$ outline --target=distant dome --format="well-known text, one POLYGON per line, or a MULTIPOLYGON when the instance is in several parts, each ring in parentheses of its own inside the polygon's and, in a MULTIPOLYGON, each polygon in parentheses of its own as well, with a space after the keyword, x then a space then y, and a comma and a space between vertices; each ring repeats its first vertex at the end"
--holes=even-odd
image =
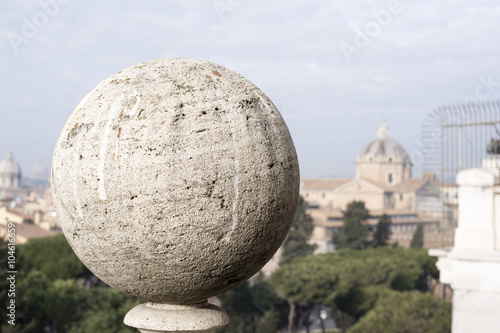
POLYGON ((378 129, 377 138, 368 144, 357 157, 356 164, 356 178, 362 178, 373 181, 377 183, 393 186, 411 178, 411 162, 409 156, 403 147, 390 137, 389 130, 386 124, 382 123, 378 129))
POLYGON ((359 157, 361 159, 368 159, 373 158, 378 160, 382 159, 403 160, 408 159, 408 155, 404 148, 397 142, 389 136, 389 130, 386 124, 382 123, 378 129, 377 138, 371 142, 364 148, 359 157))
POLYGON ((0 162, 0 187, 18 187, 20 184, 22 174, 21 169, 19 165, 13 158, 12 152, 8 152, 7 158, 0 162))
POLYGON ((48 179, 48 170, 45 166, 41 160, 40 160, 36 163, 35 163, 31 171, 31 177, 33 180, 40 181, 47 181, 48 179))

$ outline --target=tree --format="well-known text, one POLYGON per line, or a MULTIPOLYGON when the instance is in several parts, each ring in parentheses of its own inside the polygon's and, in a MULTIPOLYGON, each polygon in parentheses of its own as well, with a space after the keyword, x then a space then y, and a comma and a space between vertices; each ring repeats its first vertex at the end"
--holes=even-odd
POLYGON ((219 296, 221 302, 221 306, 228 315, 230 319, 229 324, 216 330, 217 333, 236 332, 242 332, 244 328, 246 330, 243 332, 252 331, 255 326, 255 319, 254 317, 257 312, 254 306, 252 294, 250 288, 250 283, 247 281, 243 283, 219 296))
POLYGON ((221 303, 221 307, 229 314, 230 322, 227 326, 221 327, 216 330, 217 333, 232 332, 274 333, 278 330, 279 326, 285 324, 288 310, 284 299, 279 298, 269 280, 265 277, 263 273, 259 273, 256 277, 219 296, 221 303))
MULTIPOLYGON (((110 288, 95 288, 88 290, 82 284, 82 278, 88 277, 90 273, 78 259, 63 236, 57 236, 31 240, 24 244, 17 246, 18 270, 15 295, 16 305, 16 326, 10 325, 4 319, 0 320, 0 331, 7 333, 53 333, 76 332, 131 333, 136 331, 122 324, 123 318, 127 311, 140 301, 136 298, 128 296, 110 288)), ((0 240, 0 257, 7 263, 7 250, 4 242, 0 240)), ((6 276, 6 270, 0 270, 0 286, 5 286, 6 276)), ((0 300, 4 303, 8 300, 0 294, 0 300)))
POLYGON ((432 333, 444 333, 451 332, 451 303, 443 300, 429 293, 422 293, 417 291, 403 292, 399 292, 387 290, 380 295, 375 307, 359 320, 357 324, 347 331, 350 333, 395 333, 399 332, 412 333, 419 333, 423 332, 432 333))
POLYGON ((391 230, 390 228, 392 224, 391 218, 386 214, 384 213, 379 220, 378 225, 377 223, 377 228, 373 236, 373 246, 376 247, 382 246, 386 246, 389 239, 391 235, 391 230))
POLYGON ((289 305, 289 312, 287 330, 290 333, 296 332, 301 329, 304 325, 307 326, 307 319, 315 304, 319 304, 326 303, 326 300, 334 288, 337 278, 334 270, 335 266, 327 264, 328 255, 315 255, 314 256, 300 257, 295 259, 289 264, 281 265, 272 275, 270 280, 279 296, 286 300, 289 305))
POLYGON ((86 268, 78 258, 69 245, 63 234, 55 236, 33 239, 24 244, 18 246, 19 254, 19 265, 24 273, 25 272, 36 270, 45 274, 47 278, 52 280, 59 279, 77 279, 81 277, 87 278, 91 275, 90 271, 86 268))
POLYGON ((258 321, 258 325, 255 331, 257 333, 276 333, 279 327, 279 316, 278 312, 271 310, 265 312, 263 317, 258 321))
POLYGON ((43 273, 37 271, 33 271, 23 275, 23 277, 17 280, 16 291, 16 326, 5 324, 1 326, 1 332, 10 333, 40 333, 49 323, 46 307, 47 292, 50 287, 50 282, 43 273))
POLYGON ((411 241, 410 247, 414 249, 419 249, 423 248, 423 239, 424 237, 423 232, 423 228, 422 224, 418 224, 417 228, 415 232, 411 241))
POLYGON ((89 292, 81 285, 71 278, 67 280, 55 280, 48 289, 44 305, 48 320, 50 329, 49 330, 50 333, 57 333, 66 332, 81 319, 84 313, 88 308, 88 300, 89 292))
POLYGON ((386 290, 401 291, 421 290, 426 291, 427 275, 437 277, 436 259, 429 256, 426 251, 400 248, 379 247, 375 249, 371 248, 364 251, 342 249, 334 253, 314 255, 294 259, 290 264, 282 265, 273 273, 270 280, 277 293, 287 301, 290 307, 288 326, 288 332, 295 332, 302 327, 309 310, 312 306, 321 304, 331 307, 337 323, 343 331, 369 313, 377 303, 386 290))
POLYGON ((263 333, 268 331, 274 333, 281 327, 285 326, 287 323, 289 308, 287 302, 282 298, 278 296, 276 291, 268 278, 260 271, 251 281, 251 285, 250 289, 253 299, 253 303, 262 315, 258 320, 256 329, 256 333, 263 333))
POLYGON ((386 247, 382 247, 375 249, 369 249, 365 251, 339 250, 337 254, 339 258, 336 263, 332 263, 337 271, 338 277, 338 282, 332 295, 331 307, 337 310, 335 317, 342 331, 357 321, 373 308, 381 292, 386 289, 401 290, 413 290, 420 276, 424 273, 424 269, 415 261, 409 258, 402 258, 397 252, 386 247))
POLYGON ((357 250, 366 248, 366 241, 370 227, 365 223, 369 216, 369 212, 365 207, 365 203, 362 201, 352 201, 347 206, 345 211, 343 211, 343 225, 338 232, 334 234, 333 240, 337 249, 344 248, 354 249, 357 250))
POLYGON ((114 289, 106 287, 98 287, 90 290, 88 297, 88 303, 89 309, 83 314, 82 319, 69 330, 69 333, 92 333, 96 332, 103 333, 133 333, 138 331, 136 329, 126 326, 123 322, 123 318, 129 310, 142 302, 137 298, 133 297, 120 292, 114 289))
MULTIPOLYGON (((8 252, 8 243, 4 239, 0 237, 0 261, 3 266, 0 270, 0 290, 3 290, 0 294, 0 305, 4 310, 8 306, 9 300, 8 293, 10 282, 7 280, 8 276, 7 272, 9 270, 4 268, 8 265, 7 264, 9 255, 8 252)), ((8 327, 6 322, 10 319, 6 315, 0 316, 0 331, 7 332, 6 328, 8 327), (5 327, 1 327, 5 324, 5 327)))
POLYGON ((282 246, 282 253, 280 261, 280 264, 286 264, 291 262, 295 258, 309 255, 313 253, 316 248, 316 245, 307 243, 314 229, 313 220, 311 216, 306 212, 308 205, 302 196, 300 196, 295 216, 287 236, 282 246))

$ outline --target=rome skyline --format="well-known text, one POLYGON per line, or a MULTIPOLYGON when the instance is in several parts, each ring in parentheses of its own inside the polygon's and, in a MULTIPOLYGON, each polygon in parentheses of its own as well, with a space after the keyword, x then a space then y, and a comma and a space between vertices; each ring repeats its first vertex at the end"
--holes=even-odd
POLYGON ((392 1, 333 3, 318 1, 306 3, 288 2, 286 6, 262 1, 217 0, 182 3, 151 1, 144 3, 110 1, 105 3, 44 0, 0 4, 2 77, 1 88, 4 104, 2 115, 4 128, 0 133, 0 160, 11 150, 26 176, 40 157, 48 168, 55 143, 66 119, 86 93, 111 74, 139 62, 157 58, 182 56, 210 60, 231 68, 245 76, 264 91, 276 105, 287 122, 299 156, 302 177, 331 176, 353 176, 356 155, 375 137, 378 126, 385 119, 393 137, 410 153, 417 148, 421 125, 428 114, 438 106, 465 102, 473 97, 479 100, 500 98, 500 48, 492 32, 500 22, 500 6, 493 1, 482 1, 471 4, 465 1, 426 2, 392 1))

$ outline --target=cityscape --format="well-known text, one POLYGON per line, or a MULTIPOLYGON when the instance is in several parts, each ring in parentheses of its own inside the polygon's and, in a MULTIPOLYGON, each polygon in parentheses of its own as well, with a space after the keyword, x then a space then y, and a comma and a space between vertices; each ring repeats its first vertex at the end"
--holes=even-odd
POLYGON ((274 3, 243 0, 112 2, 53 0, 28 0, 0 4, 3 109, 0 136, 0 237, 1 333, 48 333, 209 332, 222 333, 442 333, 497 332, 500 325, 500 102, 499 46, 494 33, 500 18, 500 5, 491 0, 425 3, 390 0, 333 3, 325 1, 274 3))

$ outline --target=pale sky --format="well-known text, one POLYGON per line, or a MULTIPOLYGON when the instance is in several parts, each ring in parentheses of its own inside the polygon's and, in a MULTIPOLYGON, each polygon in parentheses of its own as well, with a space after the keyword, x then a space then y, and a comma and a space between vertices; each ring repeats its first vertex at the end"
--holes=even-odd
POLYGON ((355 156, 373 139, 382 120, 386 121, 394 138, 403 145, 410 154, 417 149, 422 124, 429 113, 438 106, 460 103, 472 99, 483 100, 500 98, 500 3, 496 0, 448 0, 444 1, 374 0, 327 1, 199 0, 180 1, 156 0, 40 0, 5 0, 0 3, 0 101, 0 158, 4 158, 9 150, 13 151, 25 174, 29 175, 33 164, 40 158, 49 166, 56 141, 67 118, 86 93, 107 77, 136 63, 163 57, 190 57, 213 61, 239 72, 261 88, 272 100, 286 119, 296 147, 303 177, 353 176, 355 156))

